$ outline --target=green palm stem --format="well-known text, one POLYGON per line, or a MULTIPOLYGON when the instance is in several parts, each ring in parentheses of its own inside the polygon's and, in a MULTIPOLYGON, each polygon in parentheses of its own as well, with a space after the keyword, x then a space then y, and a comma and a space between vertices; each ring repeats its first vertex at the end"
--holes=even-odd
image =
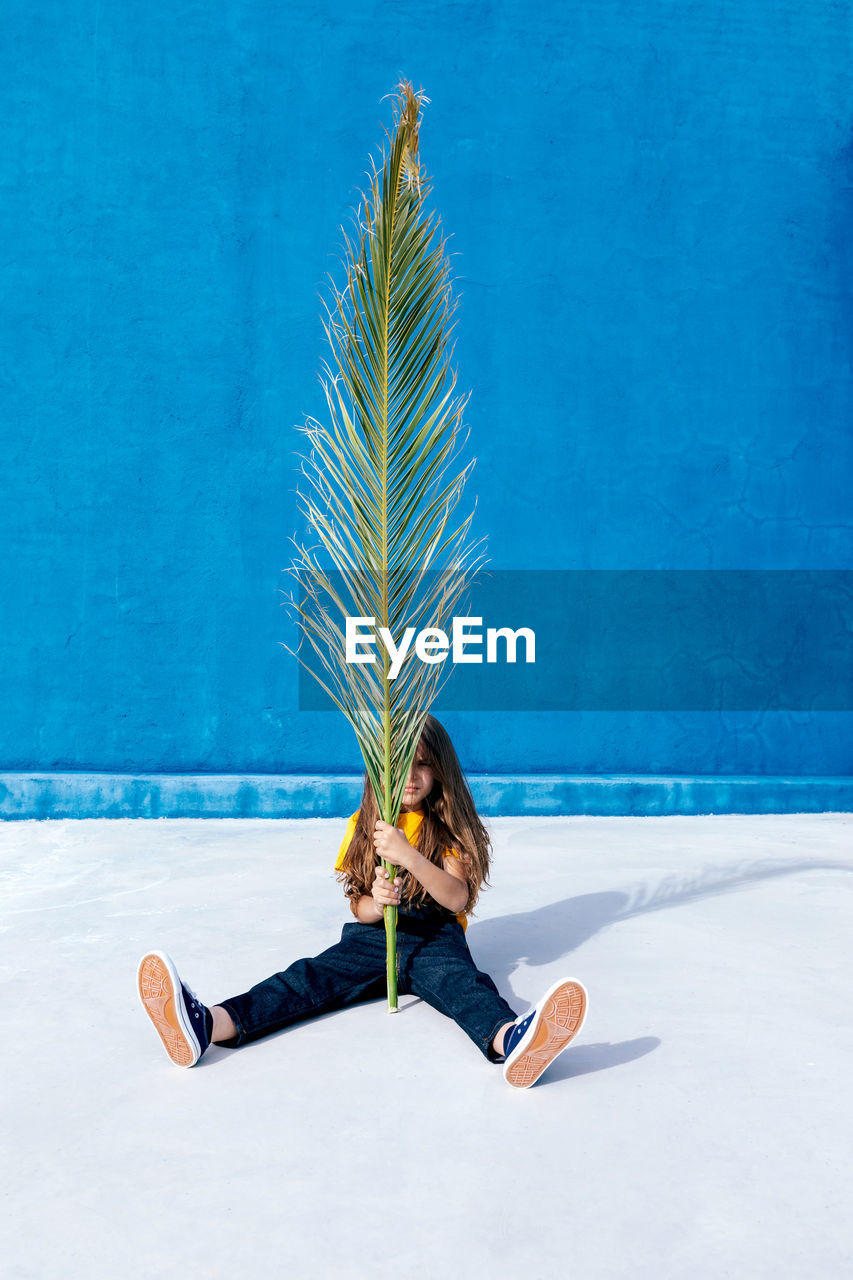
MULTIPOLYGON (((454 476, 446 474, 458 457, 460 421, 468 397, 454 397, 456 377, 450 366, 451 299, 448 261, 434 216, 423 211, 427 187, 417 152, 421 100, 407 83, 401 86, 396 109, 396 129, 380 170, 376 166, 352 240, 345 235, 346 285, 334 290, 324 327, 330 350, 322 381, 329 418, 325 425, 310 418, 303 429, 312 447, 301 468, 310 488, 299 495, 301 509, 319 540, 317 548, 294 544, 298 553, 290 568, 304 595, 290 601, 300 629, 299 650, 307 641, 321 670, 294 653, 352 725, 383 821, 397 824, 406 781, 429 709, 451 668, 448 662, 428 666, 409 654, 392 682, 387 650, 380 664, 351 666, 345 662, 345 617, 369 615, 399 638, 406 626, 445 628, 483 559, 481 544, 467 545, 473 511, 455 527, 452 520, 473 461, 454 476)), ((389 1010, 397 1009, 396 906, 383 909, 386 936, 389 1010)), ((392 880, 399 869, 382 860, 392 880)))
MULTIPOLYGON (((383 730, 384 748, 384 789, 382 810, 383 820, 396 825, 399 815, 391 816, 392 810, 391 768, 392 770, 390 696, 387 672, 390 666, 386 649, 383 664, 386 674, 384 685, 383 730)), ((397 919, 397 906, 387 904, 383 909, 383 920, 386 939, 386 975, 388 1012, 396 1012, 398 1007, 396 933, 397 919)), ((392 884, 399 868, 383 858, 382 865, 392 884)))

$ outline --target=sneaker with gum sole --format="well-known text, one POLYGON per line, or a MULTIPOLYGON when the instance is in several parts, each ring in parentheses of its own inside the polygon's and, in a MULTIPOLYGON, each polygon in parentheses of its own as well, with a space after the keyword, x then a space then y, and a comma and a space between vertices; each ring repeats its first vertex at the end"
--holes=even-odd
POLYGON ((138 966, 137 984, 140 1000, 153 1024, 170 1059, 178 1066, 190 1067, 196 1064, 209 1045, 213 1019, 211 1013, 192 991, 182 983, 172 960, 165 952, 151 952, 144 956, 138 966))
POLYGON ((585 987, 576 980, 563 978, 553 984, 529 1013, 515 1023, 506 1033, 504 1044, 505 1057, 503 1075, 509 1084, 517 1088, 527 1088, 536 1082, 547 1067, 570 1043, 582 1028, 586 1016, 588 999, 585 987))

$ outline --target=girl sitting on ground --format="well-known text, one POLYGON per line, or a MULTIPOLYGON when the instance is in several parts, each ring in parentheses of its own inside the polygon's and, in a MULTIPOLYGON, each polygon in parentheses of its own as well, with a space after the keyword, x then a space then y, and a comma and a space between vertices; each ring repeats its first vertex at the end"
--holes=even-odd
POLYGON ((361 807, 350 819, 335 867, 356 921, 344 925, 340 940, 316 957, 301 959, 242 994, 207 1008, 183 982, 166 952, 151 952, 142 958, 138 972, 139 995, 172 1061, 183 1067, 195 1066, 211 1042, 235 1048, 304 1019, 386 994, 386 947, 383 917, 385 905, 398 906, 397 941, 398 990, 420 998, 455 1021, 491 1062, 503 1063, 503 1075, 512 1087, 529 1088, 578 1033, 586 1015, 587 995, 582 983, 565 977, 554 982, 529 1012, 519 1019, 488 975, 476 967, 465 938, 466 921, 489 874, 490 842, 448 734, 438 720, 428 716, 409 776, 397 828, 381 820, 370 783, 366 778, 361 807), (392 883, 381 863, 382 858, 401 870, 392 883))

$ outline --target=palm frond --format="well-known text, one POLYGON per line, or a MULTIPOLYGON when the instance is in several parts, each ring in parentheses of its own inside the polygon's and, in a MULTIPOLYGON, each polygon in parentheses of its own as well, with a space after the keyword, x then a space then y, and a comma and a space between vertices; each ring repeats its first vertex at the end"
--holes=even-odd
POLYGON ((295 655, 319 681, 353 727, 384 820, 397 822, 406 780, 429 709, 450 671, 450 662, 427 665, 410 652, 396 679, 389 679, 389 655, 378 645, 375 664, 348 665, 344 654, 346 616, 371 616, 399 640, 407 626, 446 628, 484 559, 484 542, 469 544, 473 511, 462 519, 457 512, 473 462, 461 465, 462 417, 468 397, 457 393, 451 339, 454 306, 446 247, 436 216, 424 208, 431 189, 420 161, 418 141, 422 96, 406 83, 399 85, 392 132, 373 170, 351 233, 344 236, 343 285, 333 283, 324 324, 328 347, 321 378, 326 404, 325 422, 308 419, 303 429, 310 449, 303 459, 299 506, 319 545, 299 546, 289 570, 303 591, 289 598, 302 636, 295 655), (301 654, 306 641, 320 663, 320 673, 301 654))

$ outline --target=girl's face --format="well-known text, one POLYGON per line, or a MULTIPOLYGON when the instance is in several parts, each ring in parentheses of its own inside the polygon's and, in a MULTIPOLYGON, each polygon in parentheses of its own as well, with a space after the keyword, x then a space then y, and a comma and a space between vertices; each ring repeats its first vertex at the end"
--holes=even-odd
POLYGON ((419 809, 432 790, 435 780, 435 776, 432 770, 426 762, 426 755, 421 744, 419 744, 409 775, 404 793, 402 807, 404 811, 409 811, 419 809))

